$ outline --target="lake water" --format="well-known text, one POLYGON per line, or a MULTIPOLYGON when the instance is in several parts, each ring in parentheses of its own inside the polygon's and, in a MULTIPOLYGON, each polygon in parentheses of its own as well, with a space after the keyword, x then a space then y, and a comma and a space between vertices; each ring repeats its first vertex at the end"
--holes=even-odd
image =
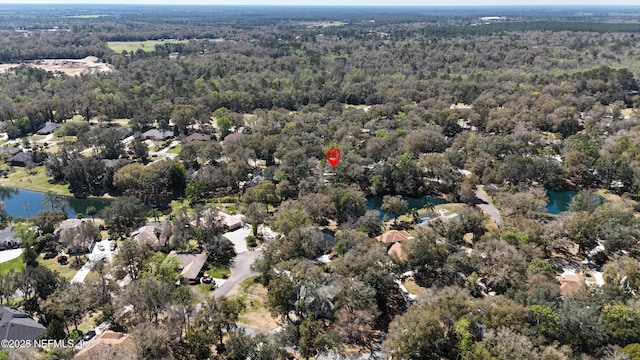
MULTIPOLYGON (((2 187, 0 190, 0 200, 4 201, 4 206, 7 212, 14 218, 27 218, 35 215, 42 210, 50 210, 50 206, 42 205, 41 202, 44 196, 44 193, 20 189, 2 187)), ((66 210, 69 217, 74 218, 78 212, 86 215, 86 208, 93 205, 98 211, 110 204, 110 200, 100 199, 78 199, 70 197, 64 197, 67 201, 68 205, 66 210)))
POLYGON ((553 214, 558 214, 568 210, 571 200, 578 192, 574 191, 555 192, 548 190, 547 193, 548 199, 547 212, 553 214))
MULTIPOLYGON (((431 203, 436 205, 446 203, 447 201, 441 198, 426 196, 428 197, 416 198, 403 197, 403 199, 407 201, 409 205, 409 209, 419 209, 424 207, 428 204, 431 203)), ((383 201, 382 197, 374 196, 376 197, 368 197, 366 206, 367 210, 377 210, 381 213, 380 218, 382 219, 386 214, 388 217, 388 219, 394 219, 393 215, 384 213, 380 208, 383 201)))

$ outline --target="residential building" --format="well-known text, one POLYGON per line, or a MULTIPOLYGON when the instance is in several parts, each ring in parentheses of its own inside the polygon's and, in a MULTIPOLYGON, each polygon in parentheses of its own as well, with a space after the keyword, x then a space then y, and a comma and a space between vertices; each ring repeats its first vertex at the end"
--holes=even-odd
POLYGON ((20 311, 4 306, 0 306, 0 340, 33 340, 41 338, 45 334, 46 328, 35 320, 31 318, 26 314, 20 311))

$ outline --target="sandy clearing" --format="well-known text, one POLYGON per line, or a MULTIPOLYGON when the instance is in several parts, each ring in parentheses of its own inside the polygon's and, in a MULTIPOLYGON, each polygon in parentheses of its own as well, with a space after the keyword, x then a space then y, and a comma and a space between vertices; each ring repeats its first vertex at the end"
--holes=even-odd
POLYGON ((89 56, 83 59, 47 59, 31 61, 27 61, 20 63, 0 64, 0 74, 9 71, 10 69, 24 65, 41 69, 53 72, 62 72, 70 76, 77 76, 83 74, 92 74, 112 71, 112 65, 99 62, 98 58, 94 56, 89 56))

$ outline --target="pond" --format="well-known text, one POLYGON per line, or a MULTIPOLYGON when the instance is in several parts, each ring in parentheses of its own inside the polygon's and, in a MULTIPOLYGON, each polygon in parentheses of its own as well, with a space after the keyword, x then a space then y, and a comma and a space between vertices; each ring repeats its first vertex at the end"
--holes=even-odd
MULTIPOLYGON (((44 193, 14 188, 0 187, 0 198, 4 203, 5 210, 14 218, 26 218, 34 216, 41 210, 49 210, 51 207, 41 204, 44 193)), ((70 197, 64 197, 68 202, 67 213, 70 218, 74 218, 78 213, 86 214, 86 207, 93 206, 99 211, 110 204, 110 200, 102 199, 78 199, 70 197)))
MULTIPOLYGON (((448 202, 444 199, 436 197, 431 197, 427 196, 420 198, 415 198, 403 197, 403 199, 407 201, 409 205, 409 209, 420 209, 424 207, 430 203, 436 205, 446 203, 448 202)), ((380 209, 384 198, 377 196, 367 198, 367 202, 366 206, 367 210, 378 210, 380 213, 380 219, 383 219, 386 215, 388 219, 394 219, 393 215, 386 213, 380 209)))
POLYGON ((547 212, 553 214, 558 214, 568 210, 572 199, 578 192, 576 191, 571 191, 555 192, 548 189, 547 194, 549 200, 547 206, 547 212))

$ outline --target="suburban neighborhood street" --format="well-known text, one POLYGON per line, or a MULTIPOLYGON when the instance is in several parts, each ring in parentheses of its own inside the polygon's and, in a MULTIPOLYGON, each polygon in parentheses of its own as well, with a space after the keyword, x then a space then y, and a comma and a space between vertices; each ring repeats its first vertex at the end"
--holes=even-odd
POLYGON ((260 255, 262 251, 248 251, 238 254, 235 258, 233 263, 230 268, 231 270, 231 277, 224 282, 221 286, 214 291, 213 296, 219 298, 226 295, 238 284, 243 280, 251 276, 257 275, 257 273, 251 270, 251 266, 260 255))

